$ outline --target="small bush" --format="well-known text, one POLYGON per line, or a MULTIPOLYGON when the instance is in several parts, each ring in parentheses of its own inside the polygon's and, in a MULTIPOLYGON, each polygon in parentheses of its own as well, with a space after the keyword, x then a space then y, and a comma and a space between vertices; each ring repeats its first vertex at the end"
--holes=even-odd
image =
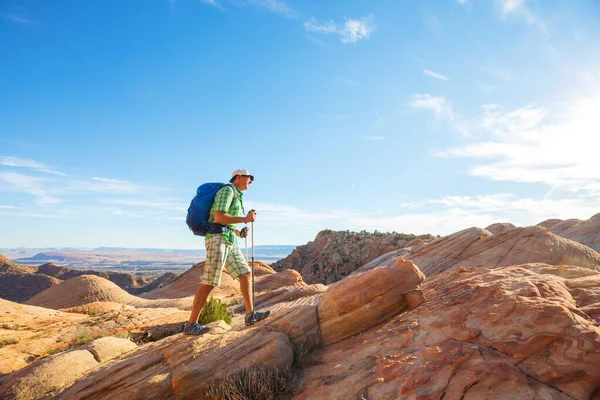
POLYGON ((4 324, 0 327, 3 329, 12 330, 20 331, 22 328, 20 324, 16 324, 12 325, 8 324, 4 324))
POLYGON ((18 344, 19 342, 19 340, 17 339, 2 339, 4 340, 0 340, 0 348, 5 347, 3 346, 14 344, 18 344))
POLYGON ((250 367, 235 373, 223 379, 217 380, 211 383, 206 390, 206 397, 211 400, 232 399, 274 400, 279 399, 284 395, 291 392, 295 389, 295 378, 291 370, 288 369, 283 371, 258 367, 250 367))
POLYGON ((211 296, 209 300, 205 304, 201 313, 199 317, 199 323, 203 325, 219 320, 224 320, 227 324, 232 325, 232 316, 228 312, 228 305, 224 302, 211 296))
POLYGON ((61 348, 56 347, 58 348, 48 348, 41 352, 40 356, 42 358, 56 354, 65 350, 61 348))
POLYGON ((80 346, 86 344, 94 339, 88 334, 83 334, 85 335, 81 336, 71 343, 71 346, 74 347, 80 346))
POLYGON ((89 308, 87 311, 87 315, 91 316, 95 316, 96 314, 96 312, 94 308, 89 308))

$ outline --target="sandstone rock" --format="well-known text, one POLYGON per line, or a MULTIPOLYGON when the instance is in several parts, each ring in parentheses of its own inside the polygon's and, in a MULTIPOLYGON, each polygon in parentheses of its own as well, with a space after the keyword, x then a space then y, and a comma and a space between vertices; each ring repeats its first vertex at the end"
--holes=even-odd
POLYGON ((583 221, 579 219, 569 219, 562 221, 557 224, 553 225, 550 229, 550 231, 560 236, 564 236, 562 235, 571 228, 575 226, 580 225, 583 221))
POLYGON ((160 400, 167 399, 199 399, 210 382, 250 366, 262 366, 268 368, 288 368, 293 360, 292 346, 286 335, 263 328, 258 328, 216 335, 210 333, 197 337, 173 336, 145 346, 135 351, 126 358, 111 362, 99 368, 58 395, 61 400, 128 399, 160 400))
POLYGON ((561 232, 557 232, 559 235, 585 245, 593 249, 598 252, 600 252, 600 214, 597 214, 586 221, 582 221, 561 232))
POLYGON ((256 291, 259 292, 266 290, 274 290, 278 289, 282 287, 295 285, 302 286, 308 286, 303 280, 301 275, 296 271, 292 269, 287 269, 282 271, 268 275, 261 279, 257 279, 255 286, 256 291))
POLYGON ((537 224, 537 226, 543 227, 549 229, 549 230, 554 226, 563 221, 564 220, 558 219, 548 219, 544 221, 537 224))
POLYGON ((18 302, 22 302, 27 300, 39 293, 61 282, 60 280, 55 278, 44 275, 25 273, 2 273, 0 276, 0 296, 4 299, 18 302))
POLYGON ((72 385, 76 380, 85 375, 87 371, 95 367, 98 363, 90 352, 83 350, 78 350, 60 354, 43 359, 33 363, 19 371, 10 375, 5 379, 0 387, 0 398, 7 400, 36 400, 44 398, 57 393, 61 390, 72 385))
MULTIPOLYGON (((338 281, 379 256, 392 251, 406 247, 408 242, 413 240, 414 236, 395 233, 384 234, 380 233, 375 234, 350 232, 338 232, 326 230, 318 233, 314 241, 302 246, 298 246, 289 256, 272 264, 275 270, 293 269, 299 272, 306 283, 315 283, 330 284, 338 281)), ((431 235, 423 235, 416 239, 424 241, 430 241, 431 235)), ((414 242, 415 247, 422 246, 421 242, 414 242)))
MULTIPOLYGON (((429 276, 461 267, 505 266, 536 262, 557 265, 575 265, 595 271, 600 271, 600 254, 587 247, 575 242, 556 235, 541 227, 534 226, 525 228, 516 228, 493 235, 488 231, 477 228, 470 228, 434 241, 402 257, 413 261, 425 275, 429 276)), ((377 266, 377 263, 370 263, 359 271, 377 266)), ((389 263, 393 258, 388 257, 385 262, 389 263)))
POLYGON ((485 228, 485 229, 494 235, 496 235, 510 230, 516 228, 515 224, 509 223, 495 223, 485 228))
POLYGON ((297 346, 302 346, 315 347, 320 346, 322 342, 320 334, 319 323, 317 315, 317 305, 305 305, 292 308, 287 312, 275 313, 265 321, 265 326, 271 327, 277 331, 286 334, 292 343, 297 346))
POLYGON ((94 302, 109 302, 125 304, 137 307, 142 307, 146 308, 159 307, 165 308, 170 307, 185 309, 191 308, 192 298, 182 299, 149 300, 131 295, 112 282, 100 277, 93 275, 82 275, 65 281, 42 292, 28 300, 26 304, 48 308, 57 309, 62 309, 75 307, 94 302))
POLYGON ((352 275, 330 287, 322 296, 318 308, 318 314, 323 342, 327 345, 359 333, 385 321, 400 312, 408 306, 402 294, 415 288, 426 278, 412 262, 399 259, 395 265, 375 268, 361 274, 352 275))
POLYGON ((92 354, 97 362, 101 363, 112 359, 120 355, 136 348, 137 348, 136 344, 127 339, 112 337, 102 337, 104 338, 97 339, 82 347, 81 350, 87 350, 92 354))
MULTIPOLYGON (((311 364, 304 368, 302 386, 293 394, 292 399, 441 399, 591 399, 600 387, 600 329, 597 324, 580 316, 577 311, 579 305, 569 291, 568 283, 581 278, 567 279, 555 275, 536 273, 526 267, 513 266, 500 268, 460 268, 428 278, 422 285, 427 301, 414 310, 399 314, 383 324, 324 348, 316 353, 311 364)), ((580 282, 579 287, 594 285, 580 282)), ((566 275, 577 275, 576 270, 566 275)), ((573 268, 565 265, 562 270, 573 268)))

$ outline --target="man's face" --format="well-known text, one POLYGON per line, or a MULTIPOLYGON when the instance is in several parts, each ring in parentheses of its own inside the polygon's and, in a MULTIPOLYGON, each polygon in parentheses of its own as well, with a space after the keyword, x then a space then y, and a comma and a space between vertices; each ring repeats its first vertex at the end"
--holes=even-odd
POLYGON ((238 175, 237 180, 239 183, 238 188, 243 191, 243 190, 247 190, 252 182, 253 182, 253 178, 249 175, 238 175))

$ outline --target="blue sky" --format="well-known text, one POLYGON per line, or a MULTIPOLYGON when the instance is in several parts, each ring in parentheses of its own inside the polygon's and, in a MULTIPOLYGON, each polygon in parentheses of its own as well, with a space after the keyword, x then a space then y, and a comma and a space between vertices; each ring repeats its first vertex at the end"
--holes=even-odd
POLYGON ((498 221, 530 226, 548 218, 588 218, 600 211, 600 2, 589 0, 416 0, 390 1, 186 0, 75 1, 3 0, 0 8, 0 247, 108 246, 178 248, 203 248, 203 240, 188 232, 184 215, 197 186, 206 181, 226 181, 235 168, 248 168, 257 178, 245 195, 245 206, 257 210, 255 244, 305 244, 324 228, 447 234, 472 226, 484 227, 498 221))

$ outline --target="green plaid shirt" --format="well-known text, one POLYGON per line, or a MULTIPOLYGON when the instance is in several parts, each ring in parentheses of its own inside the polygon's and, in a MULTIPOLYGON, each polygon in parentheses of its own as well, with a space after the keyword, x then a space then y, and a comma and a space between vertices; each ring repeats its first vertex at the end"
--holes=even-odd
MULTIPOLYGON (((210 211, 209 222, 214 222, 214 215, 215 211, 221 211, 235 217, 240 217, 244 215, 244 209, 242 200, 243 194, 235 185, 224 185, 217 193, 210 211)), ((229 230, 223 234, 225 239, 231 244, 233 244, 235 240, 235 234, 236 224, 230 224, 228 226, 229 230)), ((207 238, 215 234, 206 234, 207 238)))

